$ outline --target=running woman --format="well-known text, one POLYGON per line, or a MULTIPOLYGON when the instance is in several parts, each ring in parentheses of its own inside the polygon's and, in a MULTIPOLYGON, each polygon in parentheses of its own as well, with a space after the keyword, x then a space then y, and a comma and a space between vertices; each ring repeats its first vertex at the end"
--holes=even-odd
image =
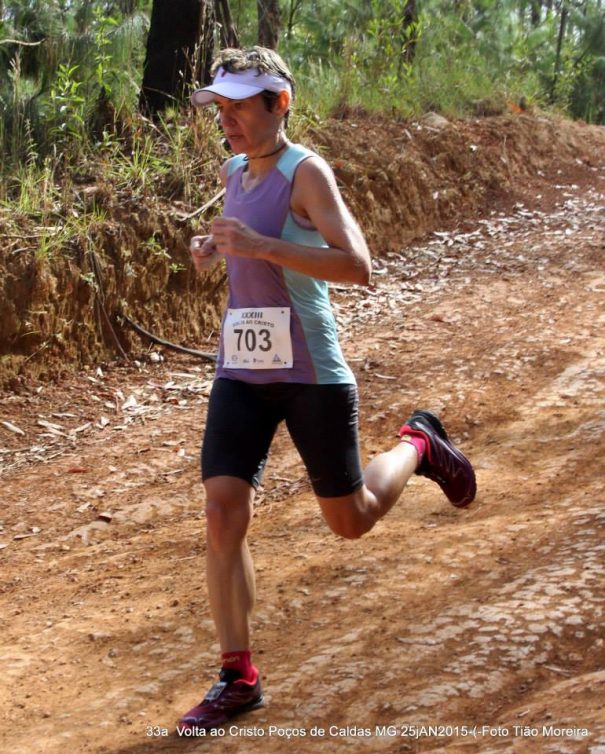
POLYGON ((220 177, 226 191, 223 216, 213 221, 210 235, 191 239, 193 265, 200 273, 222 257, 226 260, 229 291, 202 449, 202 476, 206 497, 208 595, 222 653, 220 676, 201 702, 180 718, 179 730, 217 728, 234 716, 263 705, 260 675, 251 655, 250 621, 255 599, 254 567, 246 540, 255 496, 276 428, 283 420, 305 465, 324 518, 334 534, 352 539, 361 537, 393 507, 414 472, 436 481, 452 504, 461 508, 472 502, 476 493, 475 474, 467 458, 452 444, 438 418, 427 410, 416 410, 400 429, 400 442, 375 458, 361 471, 358 435, 358 400, 355 378, 342 355, 328 293, 328 282, 368 284, 371 272, 370 254, 360 230, 343 201, 331 169, 319 155, 287 139, 285 129, 295 90, 293 77, 283 60, 272 49, 223 49, 213 66, 213 84, 192 93, 195 107, 216 106, 221 128, 234 154, 221 168, 220 177))

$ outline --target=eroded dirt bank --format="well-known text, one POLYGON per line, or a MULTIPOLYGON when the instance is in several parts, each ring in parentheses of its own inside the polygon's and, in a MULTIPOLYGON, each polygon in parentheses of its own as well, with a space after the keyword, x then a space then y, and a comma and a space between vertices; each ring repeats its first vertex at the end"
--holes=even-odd
POLYGON ((516 185, 517 199, 494 204, 493 212, 449 230, 445 226, 419 244, 382 253, 376 261, 373 288, 333 290, 345 350, 358 377, 362 401, 362 450, 365 459, 391 444, 401 423, 418 404, 436 410, 477 467, 479 495, 469 510, 455 511, 428 481, 416 478, 388 517, 359 542, 339 541, 324 526, 300 463, 285 434, 278 436, 252 524, 251 545, 257 566, 258 602, 254 626, 254 648, 266 689, 267 707, 239 720, 218 740, 177 740, 173 735, 175 719, 200 698, 215 676, 217 653, 203 577, 205 541, 197 458, 211 372, 199 361, 166 353, 164 362, 90 368, 55 386, 25 386, 19 394, 4 396, 1 420, 12 423, 22 435, 0 424, 3 463, 1 531, 0 750, 14 753, 147 754, 151 752, 398 752, 600 754, 605 750, 603 593, 605 588, 603 459, 605 348, 603 303, 605 164, 576 167, 544 180, 516 185))
MULTIPOLYGON (((224 294, 223 275, 217 270, 201 280, 193 276, 188 258, 188 239, 197 227, 197 219, 183 219, 196 208, 143 191, 133 192, 107 184, 105 177, 91 178, 86 185, 73 188, 78 198, 69 213, 96 212, 96 220, 51 255, 40 252, 41 246, 66 233, 60 207, 50 213, 45 224, 33 215, 14 216, 0 210, 0 231, 6 240, 0 253, 0 385, 18 391, 28 378, 54 379, 80 366, 139 352, 148 344, 123 321, 123 314, 154 334, 185 346, 198 346, 217 325, 224 294)), ((605 149, 605 129, 533 115, 512 115, 450 123, 430 114, 418 122, 392 121, 350 112, 305 136, 306 144, 320 148, 335 169, 347 199, 377 255, 399 250, 428 232, 455 225, 519 191, 528 180, 543 180, 545 187, 556 180, 557 170, 582 170, 597 165, 605 149)), ((221 159, 213 139, 210 146, 203 146, 204 172, 198 176, 210 199, 217 191, 216 177, 221 159)), ((220 204, 206 214, 201 230, 220 204)))

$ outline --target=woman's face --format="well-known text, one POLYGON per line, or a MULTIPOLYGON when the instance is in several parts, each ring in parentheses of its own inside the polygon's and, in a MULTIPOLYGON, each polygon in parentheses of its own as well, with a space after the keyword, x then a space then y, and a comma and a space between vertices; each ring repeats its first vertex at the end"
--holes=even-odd
POLYGON ((262 151, 267 144, 272 145, 280 128, 282 117, 276 112, 268 112, 261 94, 259 94, 242 100, 234 100, 219 96, 215 97, 220 124, 229 143, 231 148, 235 154, 246 153, 253 157, 255 152, 262 151))

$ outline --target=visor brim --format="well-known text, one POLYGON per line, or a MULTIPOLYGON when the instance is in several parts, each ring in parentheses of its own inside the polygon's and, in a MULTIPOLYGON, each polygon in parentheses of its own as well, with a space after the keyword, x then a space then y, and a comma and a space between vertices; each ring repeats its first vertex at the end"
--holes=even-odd
POLYGON ((257 87, 245 84, 238 84, 230 82, 217 83, 204 88, 194 91, 191 97, 192 104, 197 107, 205 107, 216 101, 216 97, 219 96, 229 99, 240 100, 255 96, 263 91, 263 87, 257 87))

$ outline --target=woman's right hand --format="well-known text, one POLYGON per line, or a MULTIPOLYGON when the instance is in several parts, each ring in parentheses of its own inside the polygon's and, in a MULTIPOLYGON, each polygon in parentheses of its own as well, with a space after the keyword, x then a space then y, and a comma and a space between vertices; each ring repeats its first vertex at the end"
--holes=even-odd
POLYGON ((193 236, 190 242, 190 251, 196 272, 201 273, 210 269, 218 260, 220 256, 213 239, 212 235, 204 236, 193 236))

